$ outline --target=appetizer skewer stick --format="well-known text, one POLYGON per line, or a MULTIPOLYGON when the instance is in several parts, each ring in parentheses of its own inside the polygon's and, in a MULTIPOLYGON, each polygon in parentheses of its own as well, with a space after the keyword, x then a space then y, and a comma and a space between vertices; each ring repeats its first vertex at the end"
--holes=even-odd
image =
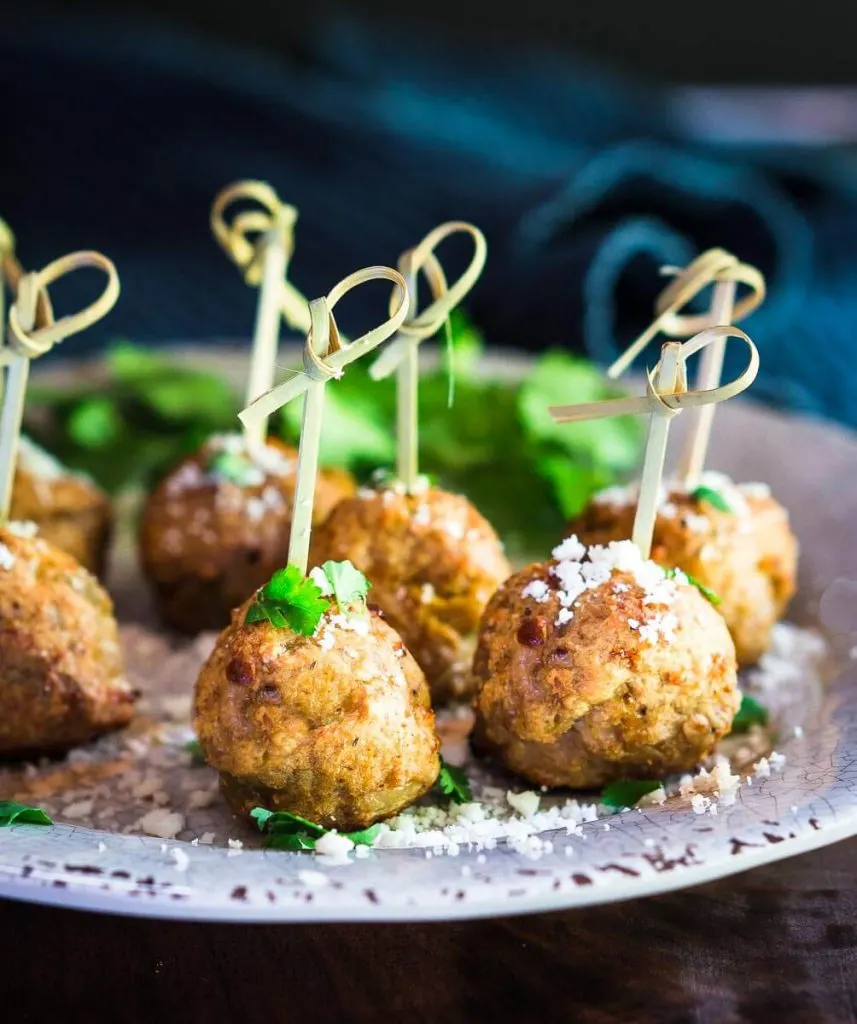
MULTIPOLYGON (((0 217, 0 323, 5 331, 6 322, 4 285, 13 297, 16 293, 19 283, 25 272, 15 254, 15 238, 6 222, 0 217)), ((35 323, 39 327, 45 326, 53 317, 50 299, 46 290, 38 295, 35 323)))
MULTIPOLYGON (((739 262, 735 256, 721 249, 712 249, 705 252, 685 268, 664 268, 664 273, 673 275, 673 279, 656 299, 656 318, 650 326, 608 369, 607 374, 612 379, 619 377, 646 346, 660 331, 672 338, 687 338, 708 327, 729 325, 744 319, 760 305, 765 296, 764 276, 754 267, 739 262), (708 286, 714 284, 711 307, 706 314, 686 314, 680 311, 708 286), (736 288, 740 282, 751 290, 736 303, 736 288)), ((692 424, 680 466, 680 475, 688 489, 695 487, 704 468, 716 404, 708 404, 694 410, 692 424)), ((726 339, 722 338, 705 348, 702 354, 695 384, 697 390, 715 389, 721 380, 726 339)))
POLYGON ((88 328, 106 315, 116 303, 120 288, 116 268, 110 260, 96 252, 84 251, 70 254, 54 261, 38 272, 25 274, 18 280, 16 297, 9 311, 7 343, 0 351, 0 365, 7 369, 0 414, 0 523, 8 521, 30 361, 45 354, 61 341, 88 328), (107 275, 107 284, 100 297, 83 310, 54 322, 52 315, 43 326, 37 326, 37 313, 41 296, 45 294, 49 286, 70 272, 85 267, 100 269, 107 275))
POLYGON ((251 430, 272 413, 300 395, 305 395, 288 561, 304 574, 307 570, 325 386, 329 380, 340 376, 347 365, 371 351, 397 331, 405 320, 409 307, 408 286, 401 274, 392 268, 377 266, 358 271, 341 280, 325 297, 314 300, 309 304, 310 325, 304 350, 304 369, 256 399, 239 414, 242 423, 251 430), (383 323, 347 345, 341 338, 332 309, 352 289, 371 280, 388 280, 394 285, 390 317, 383 323))
POLYGON ((487 246, 483 233, 467 222, 449 222, 436 227, 415 247, 404 252, 399 259, 398 267, 407 282, 412 316, 400 328, 399 333, 375 361, 370 369, 370 374, 374 380, 382 380, 395 371, 397 375, 397 475, 408 493, 412 493, 418 479, 418 454, 419 380, 418 347, 420 342, 435 335, 448 319, 451 312, 470 291, 482 273, 487 255, 487 246), (441 242, 455 234, 468 234, 474 242, 474 253, 470 263, 455 283, 450 287, 435 251, 441 242), (418 276, 422 270, 432 293, 433 301, 424 311, 418 312, 418 276))
MULTIPOLYGON (((281 314, 290 327, 305 332, 310 328, 306 300, 288 281, 286 277, 294 246, 293 231, 297 216, 295 208, 283 203, 269 185, 256 181, 241 181, 227 187, 216 196, 211 213, 211 227, 216 239, 241 270, 247 283, 260 287, 246 394, 246 405, 273 387, 279 336, 281 314), (224 218, 227 208, 239 201, 253 201, 258 207, 238 213, 229 225, 224 218), (250 234, 256 236, 254 242, 249 239, 250 234)), ((267 433, 267 417, 262 417, 248 431, 248 440, 261 445, 267 433)))
POLYGON ((635 515, 632 539, 643 558, 650 558, 653 530, 661 494, 664 464, 670 420, 684 409, 705 407, 732 398, 748 388, 757 375, 759 364, 758 352, 752 340, 739 328, 728 326, 705 329, 683 344, 668 342, 663 346, 661 358, 654 374, 647 372, 647 392, 644 397, 615 399, 602 402, 550 407, 549 411, 556 422, 576 422, 619 415, 648 413, 651 417, 645 452, 639 497, 635 515), (725 342, 729 337, 743 340, 749 350, 750 358, 744 371, 732 381, 712 389, 687 391, 685 363, 690 356, 717 342, 725 342))

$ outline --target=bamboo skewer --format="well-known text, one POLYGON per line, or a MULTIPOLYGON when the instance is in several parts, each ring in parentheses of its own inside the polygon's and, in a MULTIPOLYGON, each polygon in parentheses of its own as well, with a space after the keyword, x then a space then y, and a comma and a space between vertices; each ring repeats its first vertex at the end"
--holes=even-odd
POLYGON ((352 274, 341 281, 324 297, 310 302, 308 312, 310 324, 304 349, 304 369, 251 402, 238 416, 244 426, 252 429, 259 421, 295 398, 304 395, 304 402, 288 559, 289 564, 297 566, 304 575, 307 570, 325 391, 328 381, 340 376, 347 365, 367 354, 389 338, 400 328, 408 313, 409 299, 406 281, 399 272, 387 267, 370 267, 352 274), (383 323, 352 342, 346 343, 339 333, 332 309, 351 290, 371 280, 386 280, 394 285, 390 317, 383 323))
POLYGON ((487 256, 487 242, 477 227, 465 222, 447 222, 434 229, 415 247, 403 253, 397 266, 407 283, 412 314, 370 368, 370 376, 375 380, 383 379, 395 371, 397 378, 397 475, 409 494, 413 491, 418 480, 419 368, 419 343, 435 334, 448 319, 452 311, 472 289, 482 272, 487 256), (474 242, 474 252, 470 263, 458 279, 450 286, 435 251, 442 241, 456 234, 467 234, 474 242), (422 312, 418 312, 418 278, 422 271, 431 291, 433 301, 422 312))
MULTIPOLYGON (((766 291, 764 277, 755 267, 742 263, 733 255, 721 249, 712 249, 703 253, 685 268, 664 268, 663 272, 672 275, 673 279, 657 298, 656 305, 656 319, 608 369, 607 376, 615 380, 629 367, 633 360, 659 332, 673 338, 687 338, 699 331, 714 326, 726 326, 744 319, 762 303, 766 291), (714 291, 709 312, 702 314, 688 314, 682 311, 695 297, 713 283, 714 291), (744 284, 750 291, 736 302, 737 284, 744 284)), ((704 467, 715 413, 715 403, 698 406, 693 415, 693 422, 680 466, 680 474, 686 487, 691 489, 697 484, 704 467)), ((704 348, 695 382, 696 391, 716 389, 721 379, 725 350, 725 338, 704 348)))
POLYGON ((30 361, 45 354, 61 341, 84 330, 105 316, 116 303, 120 291, 118 275, 112 262, 97 252, 86 251, 69 254, 53 262, 38 272, 19 275, 16 282, 17 292, 8 314, 7 342, 0 350, 0 366, 6 367, 6 378, 0 410, 0 523, 8 520, 30 361), (84 267, 100 268, 107 276, 107 284, 100 297, 82 311, 54 321, 47 294, 48 287, 67 274, 84 267), (49 320, 39 326, 38 315, 40 304, 49 314, 49 320))
POLYGON ((632 539, 645 559, 650 557, 654 525, 660 500, 670 421, 684 409, 699 409, 734 397, 750 387, 758 372, 759 362, 758 351, 750 338, 738 328, 729 326, 707 328, 684 343, 665 342, 656 371, 647 375, 647 392, 645 396, 623 398, 577 405, 549 407, 549 412, 556 422, 574 422, 631 414, 648 414, 650 418, 639 494, 632 535, 632 539), (711 389, 687 390, 686 361, 692 355, 712 345, 724 344, 729 337, 744 341, 749 350, 749 359, 746 367, 734 380, 711 389))

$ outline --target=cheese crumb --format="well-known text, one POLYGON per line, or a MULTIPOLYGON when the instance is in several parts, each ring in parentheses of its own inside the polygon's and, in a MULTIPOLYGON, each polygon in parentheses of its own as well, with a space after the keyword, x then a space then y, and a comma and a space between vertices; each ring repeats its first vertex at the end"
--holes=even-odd
POLYGON ((506 793, 506 799, 511 807, 524 818, 532 818, 538 811, 541 798, 538 793, 531 791, 525 791, 521 793, 517 793, 510 791, 506 793))
POLYGON ((184 826, 184 816, 180 813, 161 808, 156 808, 142 817, 137 824, 138 828, 146 834, 165 839, 173 839, 184 826))
POLYGON ((348 837, 332 831, 326 833, 317 840, 315 848, 317 854, 330 859, 332 863, 349 863, 348 853, 354 848, 354 844, 348 837))
POLYGON ((550 589, 547 583, 542 580, 537 579, 530 582, 523 590, 521 596, 525 598, 531 598, 537 602, 542 603, 546 601, 550 594, 550 589))

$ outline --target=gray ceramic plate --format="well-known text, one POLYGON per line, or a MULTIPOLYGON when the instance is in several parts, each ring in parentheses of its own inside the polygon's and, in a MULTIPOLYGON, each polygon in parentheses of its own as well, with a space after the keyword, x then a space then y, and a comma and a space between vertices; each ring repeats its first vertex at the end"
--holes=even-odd
MULTIPOLYGON (((146 631, 145 625, 128 624, 124 632, 135 649, 133 675, 144 688, 148 675, 164 677, 164 658, 170 659, 168 692, 148 694, 142 716, 157 725, 158 746, 135 735, 64 767, 28 768, 60 823, 51 828, 15 827, 0 832, 0 896, 126 914, 212 920, 304 921, 417 920, 461 918, 550 910, 630 898, 698 884, 857 835, 857 672, 850 658, 857 640, 857 549, 853 542, 857 508, 857 439, 830 425, 782 416, 738 400, 720 408, 712 464, 740 480, 766 480, 789 510, 802 546, 801 588, 792 613, 796 622, 826 630, 831 671, 825 684, 813 673, 792 672, 777 695, 767 694, 776 716, 777 750, 787 759, 779 770, 741 786, 733 804, 720 803, 717 815, 695 813, 688 800, 676 797, 660 807, 630 812, 585 824, 573 835, 561 830, 548 836, 553 846, 535 859, 505 842, 483 852, 461 846, 456 856, 426 856, 425 849, 373 850, 368 857, 337 866, 312 855, 262 851, 245 827, 231 819, 214 796, 208 768, 189 768, 175 745, 182 741, 189 688, 206 643, 181 649, 146 631), (108 807, 114 785, 122 786, 131 804, 176 806, 175 791, 197 790, 201 807, 186 816, 175 840, 133 834, 140 806, 114 816, 108 807), (156 757, 155 782, 146 773, 145 759, 156 757), (206 845, 190 845, 204 828, 209 830, 206 845), (113 766, 91 776, 92 764, 113 766), (56 793, 65 784, 71 796, 56 793)), ((120 594, 119 609, 136 607, 130 593, 120 594)), ((119 587, 139 589, 127 569, 119 587)), ((8 776, 0 776, 6 796, 15 792, 8 776)), ((456 722, 447 731, 450 749, 455 747, 456 722)))

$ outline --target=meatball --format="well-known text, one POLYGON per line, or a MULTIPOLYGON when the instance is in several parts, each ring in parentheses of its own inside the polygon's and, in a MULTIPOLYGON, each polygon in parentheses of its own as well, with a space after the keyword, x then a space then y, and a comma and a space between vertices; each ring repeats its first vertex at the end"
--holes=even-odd
POLYGON ((19 756, 59 752, 128 723, 134 712, 134 694, 124 678, 118 632, 110 598, 95 579, 70 556, 34 534, 33 524, 13 524, 0 528, 0 754, 19 756))
POLYGON ((489 599, 511 570, 494 529, 464 497, 426 486, 418 493, 406 494, 401 486, 381 486, 361 490, 355 496, 339 503, 313 538, 311 562, 318 565, 327 560, 349 560, 372 581, 371 599, 406 643, 426 675, 435 702, 469 697, 472 693, 471 662, 478 622, 489 599))
POLYGON ((656 778, 689 769, 710 753, 719 739, 729 732, 740 703, 734 647, 723 619, 701 593, 683 577, 667 578, 663 569, 644 559, 629 541, 587 548, 571 537, 555 550, 553 561, 531 565, 508 580, 489 603, 482 622, 473 668, 478 682, 474 744, 480 750, 495 754, 509 769, 540 785, 595 789, 615 780, 656 778))
MULTIPOLYGON (((689 493, 677 484, 670 487, 660 506, 654 530, 652 558, 665 567, 678 567, 712 590, 721 599, 718 608, 731 631, 740 665, 754 664, 769 647, 772 627, 782 616, 795 591, 798 550, 797 541, 789 526, 787 511, 772 498, 765 484, 736 485, 721 473, 705 473, 699 489, 689 493), (709 500, 719 495, 729 512, 709 500)), ((599 494, 569 529, 586 543, 601 544, 630 536, 636 509, 635 490, 613 489, 599 494)))
POLYGON ((439 772, 439 747, 426 679, 398 636, 380 617, 360 607, 349 614, 326 612, 313 636, 301 635, 266 621, 243 624, 248 605, 233 613, 232 623, 221 635, 196 684, 195 728, 207 761, 220 772, 222 793, 234 812, 247 815, 255 806, 285 810, 339 831, 360 829, 403 810, 432 786, 439 772))
POLYGON ((23 435, 20 439, 10 512, 12 521, 30 521, 38 524, 40 536, 69 554, 90 572, 103 577, 113 524, 111 504, 105 493, 87 476, 71 472, 50 455, 23 435))
MULTIPOLYGON (((270 437, 265 446, 249 451, 242 435, 213 436, 197 453, 181 462, 154 490, 143 509, 140 532, 140 554, 143 572, 153 587, 164 623, 187 634, 225 627, 232 611, 259 587, 287 560, 297 463, 295 450, 270 437)), ((344 472, 322 470, 318 477, 313 518, 320 523, 340 499, 354 492, 353 479, 344 472)))

